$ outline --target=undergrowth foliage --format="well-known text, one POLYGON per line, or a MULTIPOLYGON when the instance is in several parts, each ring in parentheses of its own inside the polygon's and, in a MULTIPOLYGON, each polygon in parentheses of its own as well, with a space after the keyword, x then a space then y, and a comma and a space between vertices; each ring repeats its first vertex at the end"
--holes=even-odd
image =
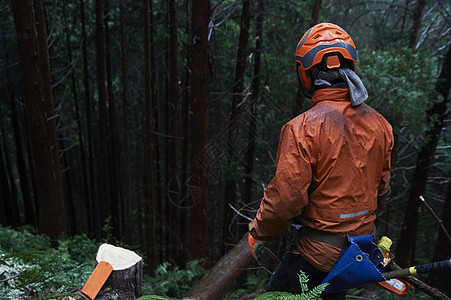
POLYGON ((155 294, 176 299, 180 299, 189 291, 196 281, 200 279, 206 272, 206 270, 200 266, 199 261, 195 260, 187 263, 186 268, 182 269, 176 266, 171 266, 170 262, 165 262, 158 266, 153 277, 144 277, 143 294, 155 294))
MULTIPOLYGON (((72 296, 83 287, 97 264, 95 259, 99 243, 94 242, 85 235, 78 235, 59 242, 57 248, 52 248, 48 237, 34 233, 29 229, 16 230, 0 226, 0 299, 35 299, 39 300, 60 298, 66 296, 72 296)), ((179 299, 190 290, 194 283, 204 275, 206 270, 201 267, 198 261, 190 261, 184 270, 167 262, 162 264, 156 269, 154 277, 144 276, 143 289, 144 299, 179 299), (157 294, 162 296, 151 295, 157 294)))
POLYGON ((302 292, 299 294, 293 294, 286 292, 270 292, 264 293, 257 297, 256 300, 270 300, 268 299, 275 300, 313 300, 320 299, 321 295, 329 283, 323 283, 309 291, 307 284, 309 280, 308 276, 301 269, 299 274, 298 274, 302 292))
POLYGON ((56 249, 50 247, 50 241, 47 236, 34 234, 29 230, 14 230, 0 226, 0 299, 22 299, 41 296, 40 300, 45 295, 78 289, 89 277, 96 264, 95 259, 97 245, 85 235, 77 236, 59 242, 56 249))
MULTIPOLYGON (((62 299, 67 296, 72 296, 82 288, 96 266, 95 256, 99 245, 84 235, 75 236, 59 242, 57 248, 52 248, 48 236, 36 234, 27 229, 17 230, 6 228, 0 226, 0 299, 34 299, 38 300, 51 299, 62 299)), ((206 272, 199 262, 196 260, 188 262, 185 268, 181 269, 177 266, 172 266, 169 262, 165 262, 158 266, 153 277, 145 275, 143 282, 143 296, 139 300, 164 299, 181 299, 206 272)), ((276 292, 271 292, 260 295, 257 299, 295 299, 299 300, 310 299, 318 299, 327 285, 323 284, 309 291, 307 287, 308 277, 300 270, 299 279, 303 292, 299 295, 276 292)), ((254 284, 248 283, 248 288, 254 290, 262 284, 261 279, 253 279, 254 284)))

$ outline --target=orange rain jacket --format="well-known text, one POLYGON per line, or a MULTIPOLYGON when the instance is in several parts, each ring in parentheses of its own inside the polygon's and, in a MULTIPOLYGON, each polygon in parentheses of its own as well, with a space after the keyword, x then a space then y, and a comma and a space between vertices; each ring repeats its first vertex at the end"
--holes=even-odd
MULTIPOLYGON (((383 198, 388 193, 390 176, 390 156, 393 145, 393 137, 391 125, 376 111, 365 103, 352 107, 349 98, 349 90, 345 88, 329 88, 316 91, 313 96, 313 105, 311 109, 291 120, 282 128, 277 153, 277 165, 276 174, 267 187, 255 219, 249 225, 250 235, 259 240, 267 240, 279 234, 289 226, 291 219, 302 214, 301 222, 305 226, 336 234, 353 236, 371 234, 378 200, 383 198)), ((340 258, 340 249, 333 246, 312 240, 304 237, 300 243, 299 251, 314 267, 328 273, 340 258)))

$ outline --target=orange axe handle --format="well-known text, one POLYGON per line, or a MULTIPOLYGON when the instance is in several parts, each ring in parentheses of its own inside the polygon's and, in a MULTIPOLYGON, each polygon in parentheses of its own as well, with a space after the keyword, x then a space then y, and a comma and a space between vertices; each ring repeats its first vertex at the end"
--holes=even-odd
POLYGON ((112 265, 105 261, 101 261, 97 266, 82 289, 81 292, 90 299, 93 300, 97 295, 100 290, 106 281, 113 270, 112 265))

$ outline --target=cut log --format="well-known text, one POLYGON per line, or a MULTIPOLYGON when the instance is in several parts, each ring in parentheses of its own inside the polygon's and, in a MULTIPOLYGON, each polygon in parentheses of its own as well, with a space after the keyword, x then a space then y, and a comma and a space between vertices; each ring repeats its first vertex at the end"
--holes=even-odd
POLYGON ((242 272, 252 260, 252 256, 249 249, 247 233, 234 248, 219 260, 213 268, 203 277, 199 283, 194 286, 184 299, 186 300, 191 299, 207 300, 214 299, 224 299, 225 294, 229 291, 235 281, 242 272))
POLYGON ((141 296, 142 292, 143 262, 142 258, 134 252, 123 248, 107 244, 102 244, 99 248, 97 253, 96 260, 98 264, 95 270, 83 288, 81 292, 91 299, 101 300, 114 299, 135 299, 141 296), (101 268, 112 268, 111 273, 102 271, 101 268))

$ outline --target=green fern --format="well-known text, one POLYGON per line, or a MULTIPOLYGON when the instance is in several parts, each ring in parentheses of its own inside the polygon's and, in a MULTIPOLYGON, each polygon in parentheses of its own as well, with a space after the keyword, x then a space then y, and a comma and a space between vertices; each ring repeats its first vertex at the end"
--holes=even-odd
POLYGON ((320 297, 322 293, 325 289, 329 283, 324 283, 316 287, 309 291, 307 284, 309 280, 308 276, 301 269, 299 275, 299 280, 301 287, 302 294, 293 294, 286 292, 267 292, 262 294, 258 296, 255 300, 316 300, 321 299, 320 297))
POLYGON ((255 300, 292 300, 303 299, 305 298, 300 298, 301 296, 296 294, 292 294, 287 292, 267 292, 258 296, 255 300))
POLYGON ((37 299, 53 299, 60 293, 77 288, 85 283, 95 266, 95 255, 97 247, 93 241, 89 240, 87 236, 79 236, 59 242, 58 248, 51 248, 48 237, 33 234, 26 230, 20 231, 14 230, 0 226, 0 283, 0 299, 24 299, 30 294, 36 295, 37 299))
POLYGON ((189 291, 196 281, 200 279, 206 272, 202 267, 199 261, 192 261, 188 262, 185 269, 181 269, 177 266, 171 266, 170 262, 165 262, 159 265, 155 271, 154 277, 151 278, 144 275, 143 288, 143 295, 160 295, 167 298, 161 298, 164 299, 181 299, 183 295, 189 291))
POLYGON ((308 291, 308 286, 307 284, 309 280, 308 276, 301 270, 299 274, 298 273, 299 279, 299 280, 301 287, 302 294, 307 293, 308 291))
POLYGON ((314 288, 306 294, 306 298, 304 299, 321 299, 320 297, 329 283, 324 283, 314 288))
POLYGON ((72 292, 63 292, 65 293, 60 293, 52 295, 42 296, 38 297, 37 300, 57 299, 65 299, 62 297, 69 297, 69 299, 73 299, 71 298, 76 294, 72 292))
POLYGON ((169 299, 161 296, 155 295, 146 295, 136 299, 137 300, 167 300, 169 299))

